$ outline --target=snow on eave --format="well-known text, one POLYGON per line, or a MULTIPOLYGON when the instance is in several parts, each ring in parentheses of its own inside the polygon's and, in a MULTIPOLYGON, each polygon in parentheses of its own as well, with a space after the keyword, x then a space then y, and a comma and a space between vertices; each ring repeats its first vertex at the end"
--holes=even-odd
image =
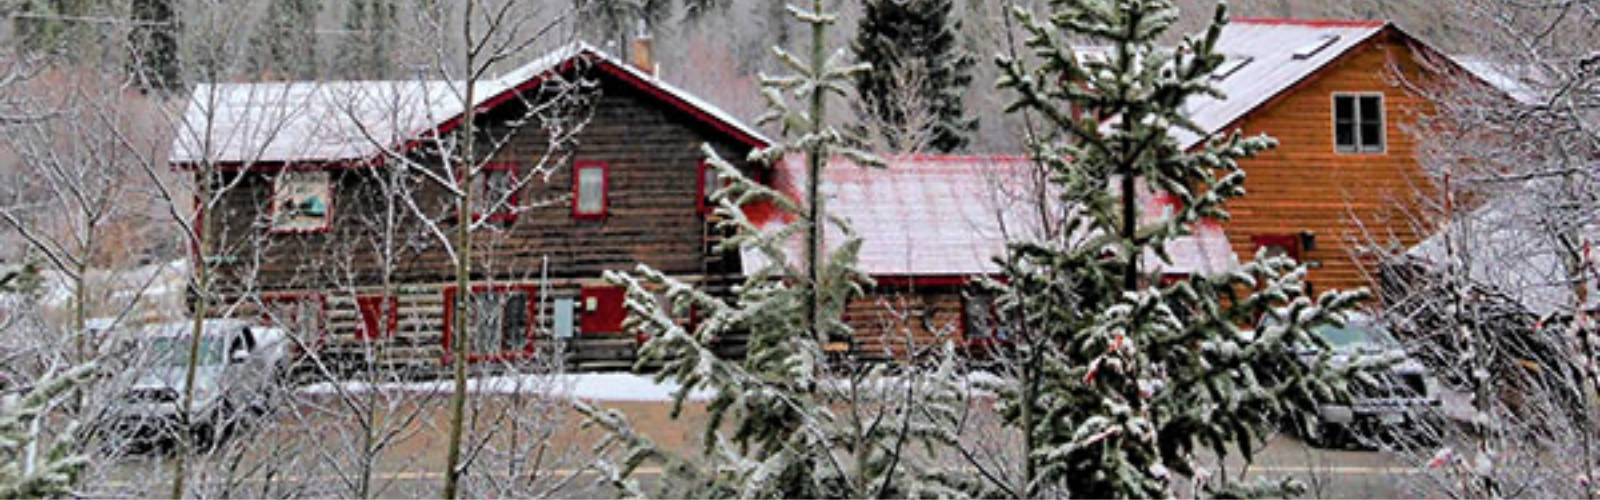
MULTIPOLYGON (((1406 251, 1404 255, 1420 265, 1439 271, 1452 264, 1464 267, 1471 282, 1495 288, 1539 316, 1572 309, 1574 296, 1565 276, 1563 254, 1548 233, 1536 227, 1540 205, 1523 193, 1501 196, 1449 223, 1406 251), (1454 237, 1454 248, 1467 250, 1466 255, 1452 255, 1445 239, 1454 237)), ((1600 302, 1600 290, 1589 284, 1590 294, 1585 308, 1592 309, 1600 302)), ((1591 224, 1581 231, 1591 240, 1600 238, 1600 227, 1591 224)))
POLYGON ((1199 145, 1209 137, 1221 134, 1280 95, 1315 77, 1335 62, 1383 32, 1396 29, 1391 23, 1376 21, 1303 20, 1285 19, 1258 19, 1240 18, 1225 26, 1216 50, 1228 57, 1249 56, 1252 62, 1213 85, 1224 94, 1223 98, 1197 97, 1184 105, 1192 121, 1202 128, 1204 135, 1181 129, 1174 134, 1181 149, 1190 149, 1199 145), (1299 46, 1317 42, 1318 37, 1337 35, 1338 39, 1307 57, 1297 57, 1294 53, 1299 46))
POLYGON ((1530 68, 1494 61, 1484 57, 1469 55, 1459 55, 1449 58, 1462 70, 1521 104, 1536 104, 1542 101, 1543 97, 1538 89, 1540 78, 1533 74, 1530 68))
POLYGON ((622 61, 598 48, 584 42, 575 42, 581 45, 581 50, 594 54, 619 69, 667 94, 708 115, 712 118, 755 140, 762 147, 770 147, 774 142, 760 131, 735 118, 732 114, 654 75, 622 61))
MULTIPOLYGON (((462 82, 413 80, 368 82, 268 82, 195 85, 168 160, 175 165, 191 165, 208 161, 228 165, 357 162, 374 159, 386 148, 402 149, 408 141, 447 129, 464 114, 462 82), (377 117, 377 123, 358 122, 377 117), (380 108, 387 103, 396 109, 380 108)), ((773 143, 765 135, 721 109, 653 75, 640 70, 587 43, 576 40, 498 77, 481 81, 473 106, 494 105, 506 101, 506 96, 581 57, 589 58, 661 99, 671 101, 752 147, 763 148, 773 143)))

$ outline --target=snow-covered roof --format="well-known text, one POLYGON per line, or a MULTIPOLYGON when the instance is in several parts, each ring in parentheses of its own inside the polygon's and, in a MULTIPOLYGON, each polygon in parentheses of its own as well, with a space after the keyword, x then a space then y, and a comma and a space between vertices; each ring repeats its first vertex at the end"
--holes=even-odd
POLYGON ((1516 100, 1525 104, 1537 103, 1543 99, 1540 88, 1546 88, 1544 82, 1548 80, 1540 76, 1538 71, 1527 65, 1503 62, 1476 56, 1456 56, 1451 59, 1474 76, 1516 100))
MULTIPOLYGON (((174 140, 171 163, 192 164, 205 160, 225 164, 284 163, 318 163, 356 161, 375 158, 386 148, 398 148, 459 118, 465 108, 464 82, 427 81, 344 81, 340 82, 306 82, 203 84, 196 86, 174 140)), ((714 106, 587 43, 576 42, 553 51, 500 77, 480 81, 474 95, 474 106, 495 105, 563 68, 569 62, 580 58, 632 83, 647 87, 653 94, 690 111, 753 146, 771 143, 762 133, 714 106)))
MULTIPOLYGON (((1207 134, 1216 134, 1278 95, 1288 90, 1352 49, 1383 31, 1389 25, 1385 22, 1269 19, 1235 19, 1222 30, 1216 49, 1228 59, 1211 83, 1224 94, 1223 98, 1204 96, 1191 99, 1184 104, 1188 116, 1207 134)), ((1186 130, 1179 130, 1174 135, 1184 150, 1196 145, 1206 137, 1186 130)))
MULTIPOLYGON (((1004 255, 1007 241, 1039 237, 1042 233, 1037 173, 1029 159, 1017 156, 944 156, 910 155, 886 158, 887 169, 864 169, 841 157, 833 160, 826 170, 825 188, 827 213, 845 219, 863 241, 859 265, 871 276, 914 277, 964 277, 999 273, 993 259, 1004 255)), ((1165 264, 1149 254, 1145 265, 1175 274, 1212 273, 1233 268, 1238 260, 1219 225, 1208 223, 1195 228, 1195 235, 1173 242, 1168 249, 1174 262, 1165 264)), ((801 155, 792 155, 777 167, 772 184, 776 189, 797 197, 805 183, 805 161, 801 155)), ((1141 192, 1147 220, 1160 216, 1172 207, 1168 199, 1141 192)), ((742 262, 746 272, 755 272, 764 262, 759 253, 746 250, 742 262)), ((831 226, 825 240, 832 247, 843 241, 841 232, 831 226)), ((789 255, 798 260, 803 253, 798 240, 789 255)), ((771 217, 766 224, 782 224, 782 220, 771 217)))
MULTIPOLYGON (((1473 283, 1494 288, 1541 316, 1560 311, 1570 311, 1573 304, 1573 290, 1568 284, 1562 250, 1551 231, 1540 226, 1548 217, 1548 202, 1528 193, 1517 193, 1500 197, 1464 216, 1407 251, 1407 255, 1440 269, 1449 263, 1452 256, 1445 241, 1449 237, 1457 250, 1456 261, 1468 265, 1468 279, 1473 283)), ((1600 229, 1593 220, 1587 220, 1582 231, 1588 241, 1600 240, 1600 229)), ((1600 291, 1590 281, 1587 308, 1600 307, 1600 291)))

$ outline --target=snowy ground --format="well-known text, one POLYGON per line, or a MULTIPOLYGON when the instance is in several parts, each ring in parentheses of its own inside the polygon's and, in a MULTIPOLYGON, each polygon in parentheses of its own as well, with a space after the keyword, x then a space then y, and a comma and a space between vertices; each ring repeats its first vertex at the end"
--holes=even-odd
MULTIPOLYGON (((481 394, 543 393, 553 397, 592 401, 640 402, 657 402, 670 401, 681 388, 676 383, 657 382, 647 376, 624 373, 585 373, 552 375, 536 374, 479 377, 468 380, 468 391, 481 394)), ((375 386, 381 391, 446 392, 451 390, 453 381, 446 379, 420 382, 386 383, 375 386)), ((313 395, 337 393, 341 390, 353 393, 362 393, 375 387, 361 381, 347 381, 338 383, 319 383, 301 388, 300 393, 313 395)), ((712 392, 701 390, 688 395, 690 401, 702 401, 710 399, 712 392)))
MULTIPOLYGON (((611 402, 670 402, 681 389, 678 384, 670 382, 658 382, 649 376, 627 373, 582 373, 578 374, 531 374, 476 377, 468 380, 468 391, 480 394, 546 394, 556 398, 568 398, 576 400, 611 402)), ((325 382, 299 388, 300 393, 310 395, 334 394, 340 391, 359 394, 376 387, 383 392, 449 392, 454 381, 443 379, 429 381, 384 383, 374 386, 363 381, 325 382)), ((979 388, 983 383, 998 380, 988 373, 976 373, 967 376, 967 383, 979 388)), ((687 397, 689 401, 702 402, 711 399, 713 392, 705 390, 696 390, 687 397)), ((901 380, 891 376, 879 380, 880 385, 897 385, 901 380)), ((846 382, 833 381, 839 385, 846 382)))

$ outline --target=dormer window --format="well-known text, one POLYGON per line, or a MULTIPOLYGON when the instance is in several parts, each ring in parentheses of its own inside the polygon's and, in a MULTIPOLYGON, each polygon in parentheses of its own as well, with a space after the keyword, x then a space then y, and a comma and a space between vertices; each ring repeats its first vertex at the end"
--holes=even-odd
POLYGON ((1385 141, 1384 110, 1383 98, 1381 94, 1335 94, 1333 99, 1334 115, 1334 133, 1335 151, 1342 153, 1383 153, 1386 149, 1385 141))

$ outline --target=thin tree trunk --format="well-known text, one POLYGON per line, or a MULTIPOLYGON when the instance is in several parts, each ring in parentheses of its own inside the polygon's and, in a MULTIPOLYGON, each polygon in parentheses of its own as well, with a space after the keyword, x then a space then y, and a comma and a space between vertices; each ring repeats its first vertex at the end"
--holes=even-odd
POLYGON ((1122 169, 1121 190, 1122 236, 1125 240, 1129 252, 1123 278, 1123 291, 1128 292, 1137 289, 1138 285, 1139 262, 1142 257, 1142 251, 1136 238, 1138 218, 1136 198, 1136 184, 1135 173, 1130 165, 1122 169))
POLYGON ((1036 446, 1034 404, 1037 398, 1038 389, 1037 385, 1038 375, 1036 367, 1042 342, 1029 339, 1031 349, 1023 361, 1022 371, 1023 377, 1021 381, 1023 394, 1020 419, 1023 432, 1023 484, 1020 490, 1022 498, 1038 498, 1035 482, 1037 470, 1034 454, 1036 446))
POLYGON ((195 393, 195 383, 205 317, 208 313, 210 278, 207 260, 209 242, 207 229, 209 220, 204 209, 210 197, 210 182, 209 169, 202 169, 198 175, 196 203, 196 222, 192 227, 194 242, 193 260, 190 264, 194 278, 193 303, 191 313, 192 326, 184 377, 184 392, 180 401, 176 445, 173 455, 173 481, 170 496, 174 499, 182 499, 185 489, 187 459, 191 451, 192 427, 191 415, 195 393))
POLYGON ((475 122, 475 106, 474 102, 476 77, 472 33, 473 1, 467 1, 463 18, 463 34, 467 47, 465 51, 465 67, 467 72, 463 118, 460 137, 463 142, 463 155, 459 160, 461 193, 457 205, 456 260, 454 305, 456 313, 453 318, 451 344, 453 355, 454 387, 451 403, 451 415, 444 488, 440 496, 448 500, 457 498, 459 490, 461 450, 464 427, 467 390, 468 339, 470 335, 467 310, 472 260, 472 187, 474 170, 475 122))

